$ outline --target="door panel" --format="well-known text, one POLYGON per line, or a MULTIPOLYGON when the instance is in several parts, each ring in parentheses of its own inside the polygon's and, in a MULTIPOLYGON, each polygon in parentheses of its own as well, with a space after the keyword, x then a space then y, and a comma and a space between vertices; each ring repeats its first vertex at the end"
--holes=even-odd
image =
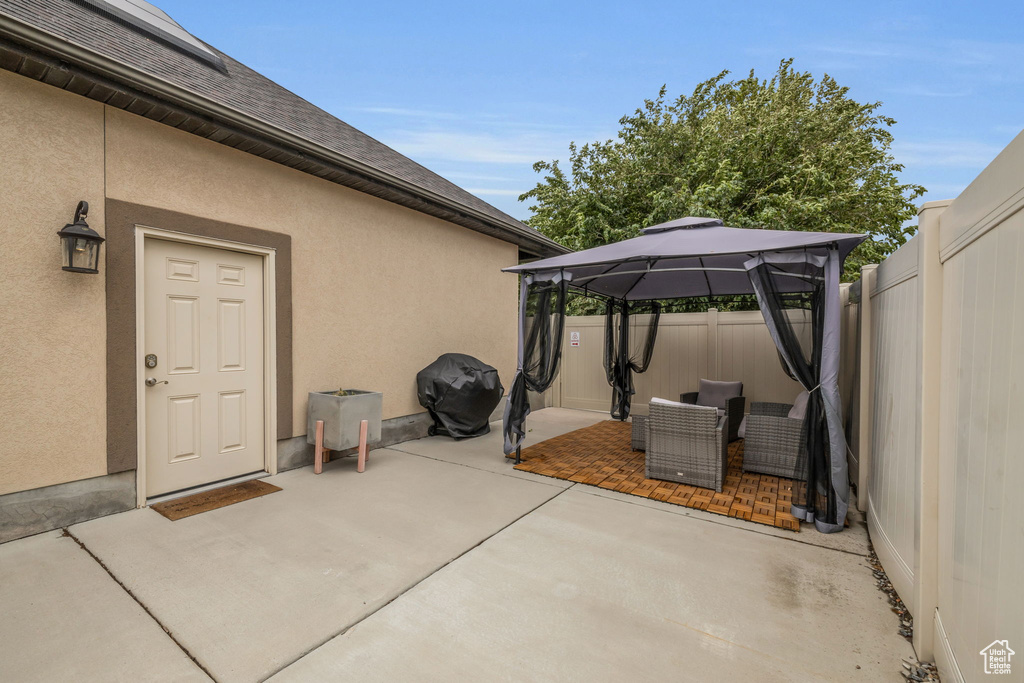
POLYGON ((168 461, 172 463, 197 458, 201 450, 199 436, 201 432, 200 421, 200 395, 170 397, 168 401, 168 423, 167 427, 168 441, 167 449, 168 461))
POLYGON ((167 296, 168 324, 167 355, 169 363, 168 372, 175 374, 198 372, 199 338, 199 300, 195 297, 167 296))
POLYGON ((246 420, 246 396, 244 391, 220 392, 219 415, 220 441, 219 446, 219 453, 245 448, 246 434, 245 424, 246 420))
POLYGON ((147 369, 140 358, 140 381, 151 377, 160 383, 146 389, 146 495, 150 497, 264 469, 264 354, 263 259, 256 255, 148 238, 145 243, 145 326, 144 353, 157 355, 157 367, 147 369))
POLYGON ((221 299, 218 302, 219 370, 224 371, 237 371, 245 369, 244 359, 245 353, 245 301, 221 299))

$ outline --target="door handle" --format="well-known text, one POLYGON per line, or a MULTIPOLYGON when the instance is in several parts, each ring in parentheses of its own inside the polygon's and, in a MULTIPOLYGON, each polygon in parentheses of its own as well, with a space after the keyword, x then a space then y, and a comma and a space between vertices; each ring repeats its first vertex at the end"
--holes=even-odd
POLYGON ((155 386, 159 384, 169 384, 168 380, 158 381, 154 377, 150 377, 145 380, 145 385, 149 387, 155 386))

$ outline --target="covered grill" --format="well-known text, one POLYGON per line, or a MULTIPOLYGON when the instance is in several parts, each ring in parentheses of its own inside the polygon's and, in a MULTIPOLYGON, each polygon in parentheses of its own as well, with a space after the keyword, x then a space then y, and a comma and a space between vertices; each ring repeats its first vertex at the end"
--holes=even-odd
POLYGON ((447 435, 457 439, 484 435, 490 431, 489 418, 503 396, 503 388, 496 369, 469 355, 454 353, 444 354, 417 374, 418 398, 421 405, 426 408, 434 421, 428 433, 447 435))

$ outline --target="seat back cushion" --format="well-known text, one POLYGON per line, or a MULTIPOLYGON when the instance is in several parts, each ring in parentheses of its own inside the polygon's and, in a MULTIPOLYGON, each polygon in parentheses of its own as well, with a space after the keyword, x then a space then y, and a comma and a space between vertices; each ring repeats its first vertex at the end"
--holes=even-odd
MULTIPOLYGON (((671 406, 690 406, 695 405, 656 397, 651 399, 650 403, 655 404, 671 406)), ((717 414, 720 418, 725 415, 725 410, 719 408, 717 410, 717 414)), ((712 406, 701 406, 704 407, 714 407, 712 406)))
POLYGON ((800 393, 796 398, 793 405, 788 414, 788 418, 803 420, 805 416, 809 397, 809 393, 805 390, 800 393))
POLYGON ((664 405, 675 406, 688 405, 681 402, 660 398, 655 397, 651 399, 650 403, 664 405))
POLYGON ((724 410, 726 408, 726 401, 731 398, 742 395, 742 382, 720 381, 715 381, 700 379, 698 395, 696 405, 711 406, 724 410))

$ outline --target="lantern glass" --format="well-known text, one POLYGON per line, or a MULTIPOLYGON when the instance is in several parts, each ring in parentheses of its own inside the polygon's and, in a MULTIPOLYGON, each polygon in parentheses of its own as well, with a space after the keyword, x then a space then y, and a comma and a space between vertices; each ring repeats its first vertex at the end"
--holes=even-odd
POLYGON ((98 273, 98 265, 100 244, 98 240, 87 237, 86 236, 62 236, 63 270, 80 273, 98 273))

